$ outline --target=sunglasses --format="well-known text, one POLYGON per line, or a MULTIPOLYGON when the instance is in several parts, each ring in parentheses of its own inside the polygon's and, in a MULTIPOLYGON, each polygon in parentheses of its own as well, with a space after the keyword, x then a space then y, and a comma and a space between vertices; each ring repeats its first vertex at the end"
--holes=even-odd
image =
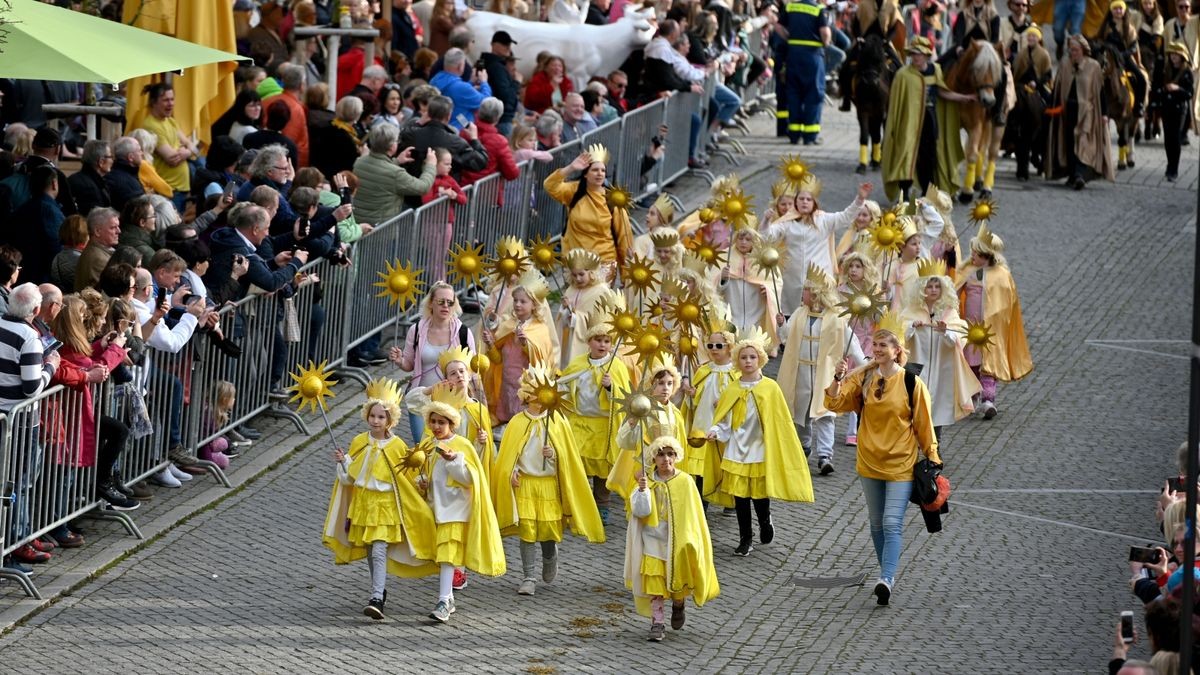
POLYGON ((452 299, 438 299, 434 300, 434 304, 444 307, 450 307, 455 306, 456 300, 452 299))
POLYGON ((706 348, 710 350, 717 350, 722 349, 726 347, 726 343, 707 343, 706 348))
POLYGON ((874 393, 875 397, 877 401, 882 399, 883 394, 885 390, 885 386, 886 382, 883 377, 879 377, 877 382, 877 386, 874 393))

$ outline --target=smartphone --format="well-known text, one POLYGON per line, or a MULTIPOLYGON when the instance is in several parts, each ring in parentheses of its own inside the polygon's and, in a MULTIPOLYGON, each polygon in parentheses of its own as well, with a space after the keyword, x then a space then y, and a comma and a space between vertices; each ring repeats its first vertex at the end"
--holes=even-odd
POLYGON ((157 290, 157 300, 160 305, 165 302, 168 294, 166 289, 163 287, 159 287, 157 290))
POLYGON ((183 297, 182 302, 183 305, 186 306, 199 299, 201 296, 194 294, 188 294, 183 297))
POLYGON ((1156 564, 1160 562, 1159 553, 1158 549, 1149 547, 1140 547, 1130 546, 1129 561, 1132 562, 1152 564, 1156 564))
POLYGON ((1121 612, 1120 617, 1121 635, 1123 643, 1132 643, 1134 635, 1133 630, 1133 612, 1128 610, 1121 612))
POLYGON ((459 124, 461 128, 465 129, 471 122, 461 113, 456 116, 456 119, 459 124))
POLYGON ((43 351, 44 357, 59 349, 64 345, 60 340, 54 339, 45 347, 43 351))
POLYGON ((341 202, 341 206, 342 205, 352 204, 352 197, 350 188, 347 186, 345 187, 339 188, 339 193, 341 202))
POLYGON ((1180 476, 1173 476, 1168 478, 1168 483, 1171 490, 1177 492, 1183 492, 1186 488, 1186 477, 1180 476))
POLYGON ((224 187, 223 192, 225 198, 232 198, 237 188, 237 184, 232 181, 228 181, 224 187))

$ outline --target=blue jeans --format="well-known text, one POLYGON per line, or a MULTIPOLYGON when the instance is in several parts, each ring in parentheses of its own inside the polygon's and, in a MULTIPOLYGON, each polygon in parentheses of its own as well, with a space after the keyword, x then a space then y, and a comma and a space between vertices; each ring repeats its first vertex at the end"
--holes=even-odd
POLYGON ((8 543, 25 538, 32 532, 32 518, 31 505, 34 487, 41 475, 43 462, 43 449, 39 439, 40 429, 36 426, 14 430, 13 456, 9 460, 19 465, 14 472, 16 476, 13 495, 14 499, 12 506, 14 510, 8 543), (19 457, 18 453, 24 448, 28 451, 26 457, 19 457))
POLYGON ((688 155, 690 159, 696 158, 696 152, 702 128, 700 114, 694 111, 691 115, 691 122, 689 138, 688 155))
POLYGON ((1085 0, 1056 0, 1054 10, 1053 29, 1056 45, 1064 45, 1067 35, 1075 35, 1080 33, 1085 14, 1086 6, 1085 0))
POLYGON ((742 103, 741 98, 725 85, 717 83, 715 87, 713 96, 710 103, 709 122, 714 118, 718 119, 723 123, 729 123, 742 103))
POLYGON ((182 421, 184 401, 182 381, 177 377, 171 375, 170 382, 172 388, 169 415, 169 447, 174 447, 182 445, 182 421))
POLYGON ((864 477, 860 477, 868 509, 871 537, 881 570, 880 577, 890 584, 894 583, 895 576, 902 545, 902 535, 905 512, 912 489, 912 481, 887 481, 864 477))
POLYGON ((375 354, 379 350, 382 339, 382 331, 375 333, 367 338, 357 346, 350 349, 349 354, 350 358, 360 358, 364 359, 375 354))
POLYGON ((413 444, 419 443, 423 436, 425 428, 425 423, 422 415, 415 414, 410 412, 408 415, 413 444))

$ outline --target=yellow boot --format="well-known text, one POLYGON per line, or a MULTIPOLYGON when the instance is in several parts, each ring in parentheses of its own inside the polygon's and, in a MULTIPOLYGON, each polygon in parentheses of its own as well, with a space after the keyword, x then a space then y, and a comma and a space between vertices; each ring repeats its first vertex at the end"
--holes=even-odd
MULTIPOLYGON (((976 160, 975 173, 974 175, 981 180, 985 174, 986 157, 982 151, 976 160)), ((975 186, 973 182, 969 187, 973 190, 975 190, 975 186)))
POLYGON ((876 143, 872 146, 871 153, 871 159, 873 164, 878 165, 881 163, 882 155, 882 143, 876 143))
POLYGON ((993 189, 996 166, 995 161, 990 161, 987 165, 986 173, 984 177, 984 189, 989 195, 993 189))
POLYGON ((965 175, 960 192, 960 201, 967 204, 973 197, 973 186, 976 176, 976 164, 972 162, 967 162, 965 175))
POLYGON ((859 150, 859 158, 858 165, 856 172, 861 174, 865 173, 868 157, 869 150, 867 145, 860 145, 859 150))
POLYGON ((1119 147, 1118 157, 1119 157, 1117 166, 1118 170, 1123 170, 1127 168, 1127 164, 1128 148, 1124 146, 1119 147))

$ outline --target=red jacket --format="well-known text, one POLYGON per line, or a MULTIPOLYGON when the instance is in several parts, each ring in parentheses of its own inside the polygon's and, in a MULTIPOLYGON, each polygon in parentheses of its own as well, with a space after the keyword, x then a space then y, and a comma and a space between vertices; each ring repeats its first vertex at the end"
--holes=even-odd
MULTIPOLYGON (((361 47, 355 47, 347 51, 338 57, 338 80, 336 100, 340 100, 362 81, 362 74, 365 69, 365 50, 361 47)), ((374 60, 376 65, 384 65, 378 56, 374 60)))
POLYGON ((292 92, 284 91, 284 92, 267 98, 262 101, 264 128, 267 121, 269 106, 277 100, 283 101, 288 106, 290 113, 289 123, 280 132, 295 143, 297 147, 299 164, 296 168, 309 166, 309 138, 307 120, 307 110, 305 106, 292 92))
POLYGON ((64 385, 67 389, 47 401, 42 410, 43 426, 43 440, 56 450, 55 460, 57 464, 79 467, 89 467, 95 464, 97 441, 97 427, 94 413, 93 392, 86 380, 86 371, 95 365, 103 364, 111 371, 121 364, 126 354, 126 349, 111 344, 102 350, 98 341, 92 345, 93 351, 92 355, 81 354, 66 344, 60 349, 61 363, 51 383, 64 385), (69 433, 78 427, 78 434, 69 433))
MULTIPOLYGON (((524 101, 525 108, 541 113, 552 106, 552 96, 554 89, 548 76, 545 71, 537 71, 531 78, 527 86, 524 101)), ((558 89, 562 98, 573 91, 573 86, 570 78, 565 75, 558 89)))
POLYGON ((430 191, 422 197, 422 203, 427 204, 439 198, 439 191, 443 188, 447 188, 455 191, 455 197, 452 199, 448 209, 448 222, 453 225, 455 218, 455 209, 454 204, 467 205, 467 198, 465 193, 455 179, 449 175, 444 176, 436 176, 432 184, 430 191))
MULTIPOLYGON (((514 180, 519 177, 520 171, 515 161, 507 139, 501 135, 493 124, 476 121, 476 125, 478 129, 478 138, 487 153, 487 163, 483 171, 462 170, 463 185, 469 185, 497 172, 506 180, 514 180)), ((497 203, 502 204, 503 190, 498 190, 499 197, 497 203)), ((464 139, 468 138, 465 133, 461 133, 464 139)))

